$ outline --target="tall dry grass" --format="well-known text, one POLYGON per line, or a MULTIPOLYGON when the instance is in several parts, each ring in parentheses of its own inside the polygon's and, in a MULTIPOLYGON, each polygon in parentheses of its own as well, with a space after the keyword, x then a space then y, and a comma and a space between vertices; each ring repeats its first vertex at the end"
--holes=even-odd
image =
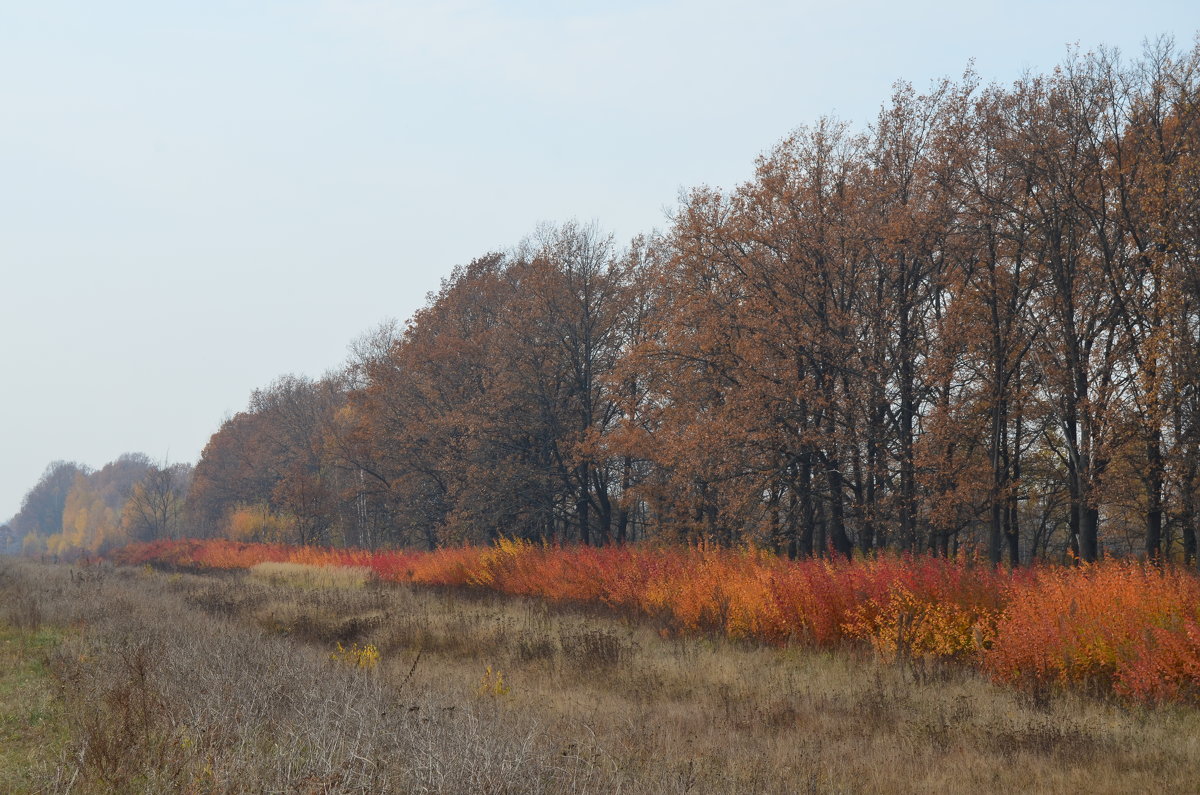
POLYGON ((375 574, 370 568, 359 566, 322 566, 283 562, 263 562, 254 565, 248 570, 251 577, 273 583, 284 584, 302 588, 360 588, 375 579, 375 574))
POLYGON ((228 609, 240 602, 241 583, 175 581, 144 572, 95 567, 83 573, 63 568, 8 564, 13 589, 37 603, 42 621, 74 629, 47 660, 59 686, 72 736, 70 750, 39 787, 49 792, 449 792, 562 791, 580 782, 590 786, 589 772, 537 746, 537 723, 484 701, 452 700, 385 675, 335 664, 324 645, 305 644, 263 629, 228 609))

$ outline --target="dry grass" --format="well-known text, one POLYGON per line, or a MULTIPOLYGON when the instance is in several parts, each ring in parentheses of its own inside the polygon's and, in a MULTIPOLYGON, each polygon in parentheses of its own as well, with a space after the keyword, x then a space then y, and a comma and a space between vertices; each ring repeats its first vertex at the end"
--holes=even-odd
POLYGON ((884 666, 863 655, 770 649, 707 638, 664 638, 647 622, 548 607, 540 602, 378 585, 302 585, 272 576, 199 577, 119 570, 69 579, 66 570, 22 567, 20 581, 43 620, 64 627, 83 621, 87 629, 64 640, 52 664, 72 716, 74 744, 60 766, 56 787, 76 776, 76 789, 258 791, 835 792, 1002 791, 1069 792, 1195 791, 1200 744, 1200 714, 1190 709, 1133 709, 1065 693, 1033 699, 964 673, 884 666), (337 643, 373 645, 380 650, 379 666, 365 671, 330 661, 337 643))
POLYGON ((299 588, 319 589, 340 588, 361 588, 375 579, 375 574, 371 569, 364 567, 332 567, 276 562, 264 562, 254 566, 248 571, 251 578, 274 584, 288 585, 299 588))
MULTIPOLYGON (((67 636, 50 657, 49 667, 57 681, 72 739, 67 750, 36 786, 47 791, 104 792, 442 792, 561 791, 588 780, 588 771, 536 748, 534 722, 484 701, 451 702, 439 693, 423 693, 372 672, 333 663, 327 647, 303 644, 263 631, 247 622, 211 614, 185 597, 211 595, 209 588, 243 590, 240 583, 163 576, 131 570, 93 569, 82 576, 63 568, 21 566, 14 578, 22 592, 34 595, 46 623, 81 628, 67 636)), ((219 598, 203 602, 208 609, 233 603, 219 598)))

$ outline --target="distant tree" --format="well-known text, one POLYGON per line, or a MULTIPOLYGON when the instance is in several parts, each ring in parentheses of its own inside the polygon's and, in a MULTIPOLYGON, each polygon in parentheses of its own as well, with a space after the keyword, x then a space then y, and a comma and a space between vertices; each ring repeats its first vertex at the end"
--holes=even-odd
POLYGON ((262 426, 266 420, 256 413, 244 411, 226 419, 208 441, 196 465, 186 502, 187 523, 198 536, 213 536, 222 534, 229 514, 239 506, 269 502, 271 493, 277 481, 265 451, 262 426))
POLYGON ((338 374, 316 380, 288 375, 276 379, 267 389, 257 390, 251 396, 250 410, 259 417, 263 459, 258 462, 258 467, 270 473, 273 481, 270 501, 276 512, 290 519, 292 537, 301 544, 330 543, 337 519, 336 500, 336 484, 325 454, 326 438, 334 416, 345 400, 344 380, 338 374))
MULTIPOLYGON (((1194 235, 1188 239, 1200 206, 1194 183, 1200 146, 1200 47, 1183 53, 1165 38, 1149 46, 1142 60, 1131 68, 1122 66, 1112 55, 1100 59, 1096 67, 1104 109, 1098 120, 1102 129, 1091 134, 1105 145, 1093 147, 1094 168, 1102 173, 1116 227, 1098 251, 1123 335, 1131 443, 1141 488, 1145 554, 1152 559, 1161 559, 1168 517, 1167 503, 1173 479, 1181 502, 1190 501, 1195 475, 1194 452, 1185 452, 1195 419, 1191 410, 1195 400, 1194 339, 1195 293, 1189 289, 1188 261, 1195 258, 1194 235)), ((1195 557, 1194 515, 1183 510, 1184 554, 1189 560, 1195 557)))
POLYGON ((164 464, 152 465, 140 481, 134 485, 128 499, 123 506, 121 518, 122 526, 131 539, 142 541, 179 537, 183 531, 185 501, 192 475, 192 466, 188 464, 164 464))
POLYGON ((61 530, 47 539, 48 551, 58 554, 70 554, 78 552, 100 553, 126 542, 128 538, 122 525, 122 512, 135 487, 152 467, 145 454, 124 454, 95 472, 87 474, 78 473, 65 501, 61 523, 61 530))
POLYGON ((482 541, 512 530, 521 512, 539 511, 545 506, 518 455, 520 439, 503 438, 488 418, 507 410, 525 437, 537 432, 536 417, 527 417, 510 405, 494 401, 493 385, 503 376, 504 351, 497 349, 497 329, 514 286, 506 277, 508 259, 497 252, 458 267, 383 354, 368 358, 361 372, 361 382, 349 397, 354 430, 342 437, 353 442, 349 450, 366 481, 380 484, 391 522, 389 543, 436 544, 464 540, 482 541))
POLYGON ((607 544, 612 541, 622 467, 609 446, 609 437, 621 417, 622 384, 612 381, 616 364, 627 347, 630 315, 639 305, 634 296, 633 260, 617 251, 612 238, 595 227, 570 223, 542 230, 523 247, 509 267, 507 277, 517 286, 497 330, 497 351, 503 354, 501 376, 493 385, 497 406, 509 406, 519 410, 494 413, 488 424, 513 443, 533 427, 539 432, 526 440, 534 446, 522 452, 534 478, 543 481, 551 502, 567 510, 557 515, 566 536, 587 543, 607 544))
POLYGON ((227 420, 207 444, 197 465, 187 499, 188 520, 202 533, 223 533, 233 513, 247 506, 265 506, 273 515, 271 527, 288 526, 288 539, 303 544, 331 542, 337 518, 337 487, 328 466, 326 440, 337 413, 346 399, 341 375, 315 380, 289 375, 252 394, 248 409, 227 420))
POLYGON ((20 510, 11 523, 15 531, 23 537, 32 534, 45 538, 62 531, 63 512, 67 497, 76 480, 77 475, 88 473, 87 468, 73 462, 55 461, 49 465, 38 482, 25 496, 20 510))

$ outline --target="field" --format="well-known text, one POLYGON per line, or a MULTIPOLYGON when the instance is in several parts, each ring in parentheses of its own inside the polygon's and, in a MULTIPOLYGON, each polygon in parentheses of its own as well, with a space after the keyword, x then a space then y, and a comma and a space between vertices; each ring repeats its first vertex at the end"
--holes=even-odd
POLYGON ((481 588, 465 590, 383 582, 368 568, 329 570, 287 561, 195 574, 107 564, 74 568, 8 561, 0 563, 5 649, 0 697, 5 735, 36 740, 5 746, 5 786, 12 791, 383 792, 640 792, 1195 791, 1200 715, 1190 705, 1150 705, 1059 688, 1021 689, 992 683, 968 666, 939 664, 916 657, 887 661, 867 643, 824 648, 798 642, 768 643, 711 632, 681 632, 672 617, 508 595, 481 588), (38 703, 7 696, 14 684, 38 703))
POLYGON ((1045 566, 1008 572, 973 562, 917 556, 883 556, 854 562, 823 560, 790 561, 760 550, 654 546, 558 547, 502 539, 496 546, 445 548, 433 552, 357 550, 186 540, 127 546, 118 553, 117 561, 194 570, 240 570, 263 564, 305 564, 320 570, 348 567, 388 582, 447 587, 533 597, 554 603, 595 606, 652 619, 667 633, 716 635, 774 645, 837 649, 849 643, 870 646, 883 660, 923 666, 971 666, 997 681, 1035 691, 1067 687, 1138 703, 1200 701, 1200 580, 1192 570, 1117 561, 1078 567, 1045 566))

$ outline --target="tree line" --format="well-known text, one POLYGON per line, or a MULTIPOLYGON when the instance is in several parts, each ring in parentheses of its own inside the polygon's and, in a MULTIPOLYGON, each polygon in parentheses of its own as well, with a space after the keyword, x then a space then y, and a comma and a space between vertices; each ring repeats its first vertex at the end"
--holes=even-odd
POLYGON ((128 453, 96 470, 74 462, 58 461, 51 463, 37 483, 24 497, 20 511, 5 528, 11 538, 8 551, 19 551, 29 555, 45 554, 58 555, 103 554, 129 542, 182 537, 187 531, 184 512, 193 468, 190 464, 156 463, 142 453, 128 453))
POLYGON ((486 542, 501 536, 599 545, 649 539, 767 546, 792 556, 868 554, 883 549, 950 555, 966 550, 1008 563, 1121 554, 1196 560, 1200 450, 1200 42, 1186 50, 1163 39, 1130 64, 1108 51, 1072 54, 1050 74, 1028 74, 1010 86, 984 85, 971 72, 921 94, 901 83, 865 133, 829 118, 796 131, 758 159, 753 177, 732 190, 698 187, 682 196, 667 229, 621 246, 594 226, 571 223, 541 229, 512 251, 488 254, 456 269, 403 328, 386 324, 356 343, 348 366, 317 380, 287 375, 253 394, 249 407, 223 423, 197 462, 181 511, 192 533, 368 547, 486 542))

